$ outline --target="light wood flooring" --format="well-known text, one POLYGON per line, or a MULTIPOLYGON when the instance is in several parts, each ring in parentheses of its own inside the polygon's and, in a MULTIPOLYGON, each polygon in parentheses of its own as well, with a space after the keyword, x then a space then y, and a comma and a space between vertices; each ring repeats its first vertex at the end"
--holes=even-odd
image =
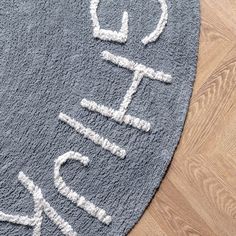
POLYGON ((236 236, 236 0, 201 0, 201 25, 200 48, 197 75, 189 112, 182 137, 168 172, 153 200, 141 219, 128 236, 198 236, 236 236))

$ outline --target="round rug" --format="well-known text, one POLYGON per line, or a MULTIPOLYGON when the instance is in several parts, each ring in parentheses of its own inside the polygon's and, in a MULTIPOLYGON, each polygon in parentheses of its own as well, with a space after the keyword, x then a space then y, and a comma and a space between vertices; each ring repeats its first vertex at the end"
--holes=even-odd
POLYGON ((79 0, 20 0, 14 1, 2 0, 0 4, 0 235, 35 235, 73 235, 96 236, 103 235, 114 236, 126 235, 139 219, 158 188, 167 170, 181 135, 195 78, 199 32, 199 0, 129 0, 79 0))

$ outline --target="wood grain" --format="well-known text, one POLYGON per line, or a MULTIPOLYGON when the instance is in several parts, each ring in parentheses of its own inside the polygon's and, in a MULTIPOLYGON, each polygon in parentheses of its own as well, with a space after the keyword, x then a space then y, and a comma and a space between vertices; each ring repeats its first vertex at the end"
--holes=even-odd
POLYGON ((168 172, 159 190, 141 219, 128 236, 201 236, 236 236, 236 0, 201 0, 201 26, 200 47, 197 76, 189 111, 182 137, 168 172))

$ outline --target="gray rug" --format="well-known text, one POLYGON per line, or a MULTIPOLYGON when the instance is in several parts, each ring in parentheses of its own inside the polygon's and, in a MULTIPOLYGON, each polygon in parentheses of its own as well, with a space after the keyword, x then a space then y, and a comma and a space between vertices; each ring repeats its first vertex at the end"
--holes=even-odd
POLYGON ((0 5, 0 235, 14 236, 25 235, 82 235, 86 236, 101 235, 126 235, 139 219, 159 186, 169 165, 182 131, 195 77, 199 29, 199 0, 129 0, 100 0, 62 0, 1 0, 0 5))

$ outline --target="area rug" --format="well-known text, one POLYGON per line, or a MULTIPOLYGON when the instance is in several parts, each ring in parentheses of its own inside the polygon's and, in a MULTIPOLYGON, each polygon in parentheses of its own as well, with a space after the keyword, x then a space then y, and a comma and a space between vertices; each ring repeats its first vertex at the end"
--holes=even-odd
POLYGON ((199 0, 193 0, 116 0, 18 0, 14 1, 2 0, 0 4, 0 235, 16 236, 23 235, 56 235, 113 236, 126 235, 139 219, 158 188, 167 170, 182 132, 195 77, 199 31, 199 0))

